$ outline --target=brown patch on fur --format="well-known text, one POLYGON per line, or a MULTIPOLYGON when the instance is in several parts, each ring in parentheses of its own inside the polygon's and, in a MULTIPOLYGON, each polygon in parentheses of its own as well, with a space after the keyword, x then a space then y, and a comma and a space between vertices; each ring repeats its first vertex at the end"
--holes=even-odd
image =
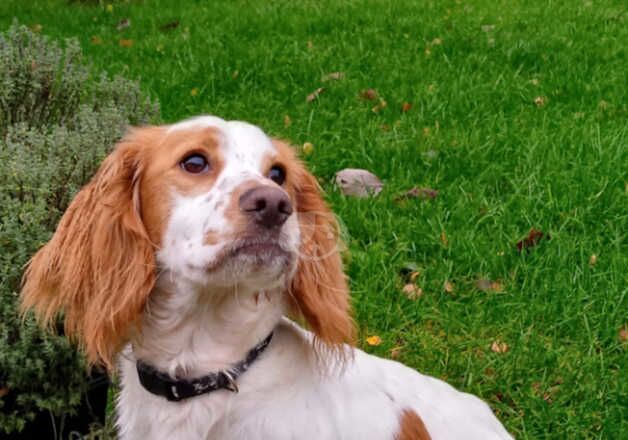
POLYGON ((402 413, 400 420, 400 426, 399 431, 395 436, 395 440, 431 440, 431 437, 419 415, 411 409, 405 409, 402 413))
POLYGON ((171 194, 173 189, 182 195, 193 196, 209 192, 224 166, 224 161, 219 151, 218 144, 220 135, 215 128, 210 127, 196 130, 177 130, 167 134, 154 142, 146 170, 141 183, 142 218, 151 239, 159 247, 167 226, 165 222, 169 219, 171 206, 171 194), (193 153, 203 154, 211 165, 208 172, 196 175, 188 173, 181 169, 180 164, 181 160, 193 153))
POLYGON ((203 242, 204 245, 213 245, 217 244, 220 240, 220 236, 218 232, 214 231, 209 231, 205 234, 203 242))
POLYGON ((349 292, 338 247, 339 239, 339 229, 336 219, 323 199, 320 188, 316 180, 296 157, 292 149, 282 141, 274 140, 274 145, 279 150, 278 161, 286 165, 287 177, 284 187, 290 195, 295 205, 301 231, 302 241, 297 264, 297 269, 291 287, 293 312, 304 319, 320 341, 332 348, 340 347, 343 342, 354 342, 354 324, 350 314, 349 292))

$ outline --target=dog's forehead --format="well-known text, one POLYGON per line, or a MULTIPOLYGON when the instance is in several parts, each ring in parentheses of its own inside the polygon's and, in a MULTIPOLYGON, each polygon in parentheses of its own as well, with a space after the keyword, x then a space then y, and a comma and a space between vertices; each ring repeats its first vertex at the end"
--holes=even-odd
POLYGON ((261 165, 268 159, 277 155, 277 151, 270 139, 259 127, 242 121, 227 121, 221 118, 213 116, 202 116, 186 120, 173 125, 169 128, 169 132, 184 130, 191 131, 207 128, 215 128, 219 137, 218 142, 220 150, 225 161, 225 165, 231 167, 260 169, 261 165))

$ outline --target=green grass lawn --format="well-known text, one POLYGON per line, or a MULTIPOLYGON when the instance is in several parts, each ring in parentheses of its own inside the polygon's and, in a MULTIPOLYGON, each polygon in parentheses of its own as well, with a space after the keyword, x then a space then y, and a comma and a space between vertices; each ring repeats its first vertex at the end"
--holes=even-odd
POLYGON ((3 0, 0 4, 0 29, 5 30, 15 18, 57 39, 76 37, 98 69, 140 79, 143 89, 160 100, 164 121, 173 121, 204 112, 252 122, 299 145, 310 141, 315 149, 305 158, 328 192, 328 198, 345 227, 350 256, 348 267, 361 345, 369 352, 398 360, 486 399, 516 438, 619 438, 628 436, 628 344, 618 333, 628 322, 628 10, 625 1, 347 1, 133 1, 89 6, 65 1, 3 0), (383 193, 365 201, 342 196, 331 184, 334 173, 345 167, 368 168, 385 181, 383 193), (400 270, 412 262, 421 274, 414 280, 423 293, 418 299, 407 299, 400 270), (521 255, 515 246, 533 227, 551 236, 521 255), (439 190, 435 200, 397 200, 398 196, 415 185, 439 190), (376 113, 371 110, 378 102, 359 99, 361 89, 375 88, 388 105, 376 113), (322 82, 323 75, 343 71, 342 80, 322 82), (315 101, 306 103, 306 96, 319 87, 326 87, 315 101), (479 279, 493 280, 493 289, 478 288, 479 279), (365 338, 380 335, 381 345, 369 346, 365 338), (129 17, 130 27, 118 31, 118 22, 129 17), (401 112, 404 101, 412 104, 410 111, 401 112), (444 290, 446 280, 454 287, 452 293, 444 290))

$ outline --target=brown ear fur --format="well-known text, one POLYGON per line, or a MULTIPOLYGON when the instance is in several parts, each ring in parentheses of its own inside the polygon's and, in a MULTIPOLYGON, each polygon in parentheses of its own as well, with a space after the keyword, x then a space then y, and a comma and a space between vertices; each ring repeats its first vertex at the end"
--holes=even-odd
POLYGON ((288 175, 295 192, 297 213, 301 232, 301 244, 296 272, 291 285, 294 312, 304 318, 319 341, 331 347, 347 342, 352 343, 354 339, 355 328, 351 317, 349 291, 339 250, 339 228, 336 218, 322 198, 320 187, 314 176, 310 174, 299 160, 295 158, 291 148, 281 141, 275 141, 275 145, 279 148, 280 154, 290 161, 288 175))
POLYGON ((139 181, 142 171, 141 148, 137 143, 139 136, 132 140, 127 138, 105 159, 96 175, 76 196, 63 216, 52 239, 32 258, 25 273, 21 295, 23 312, 31 308, 41 322, 50 326, 59 312, 64 311, 66 335, 76 339, 84 349, 89 363, 102 363, 109 368, 113 368, 114 358, 124 343, 130 327, 138 317, 154 284, 154 249, 148 238, 139 214, 139 181))

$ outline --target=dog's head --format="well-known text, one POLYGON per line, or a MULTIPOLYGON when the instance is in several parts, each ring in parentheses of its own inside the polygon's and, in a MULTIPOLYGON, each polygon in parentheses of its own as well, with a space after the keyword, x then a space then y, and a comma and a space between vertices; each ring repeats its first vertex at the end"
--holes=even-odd
POLYGON ((305 319, 320 341, 333 345, 349 340, 353 332, 346 283, 337 246, 338 230, 335 219, 323 200, 316 180, 304 167, 287 144, 270 138, 257 127, 241 122, 229 122, 213 117, 200 117, 169 126, 145 127, 132 130, 105 160, 92 180, 78 193, 62 218, 53 237, 32 259, 25 274, 22 296, 23 310, 33 309, 42 322, 50 323, 60 311, 65 315, 65 333, 79 340, 90 362, 101 362, 111 368, 116 354, 127 340, 131 327, 137 324, 159 273, 209 292, 235 286, 262 290, 285 287, 287 301, 296 313, 305 319))

